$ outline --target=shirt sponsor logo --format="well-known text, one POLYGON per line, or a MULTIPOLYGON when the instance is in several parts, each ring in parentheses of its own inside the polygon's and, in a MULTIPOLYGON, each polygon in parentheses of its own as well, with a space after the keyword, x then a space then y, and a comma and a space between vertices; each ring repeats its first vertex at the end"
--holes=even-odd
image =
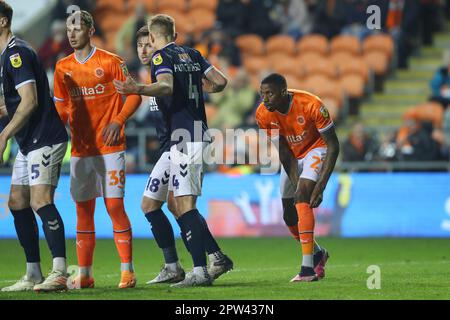
POLYGON ((91 96, 103 94, 105 91, 105 86, 101 84, 99 84, 93 88, 85 87, 75 87, 70 89, 70 93, 71 97, 91 96))
POLYGON ((17 53, 15 54, 10 56, 10 60, 11 64, 14 68, 20 68, 22 66, 22 62, 21 57, 19 53, 17 53))
POLYGON ((152 60, 154 65, 158 65, 162 64, 163 60, 163 59, 160 53, 158 53, 158 54, 154 56, 152 60))
POLYGON ((322 105, 320 108, 320 111, 324 118, 328 119, 330 117, 329 114, 328 110, 325 108, 326 107, 322 105))
POLYGON ((301 144, 304 140, 306 136, 307 132, 305 130, 304 132, 298 135, 287 135, 286 140, 287 138, 288 143, 295 145, 301 144))

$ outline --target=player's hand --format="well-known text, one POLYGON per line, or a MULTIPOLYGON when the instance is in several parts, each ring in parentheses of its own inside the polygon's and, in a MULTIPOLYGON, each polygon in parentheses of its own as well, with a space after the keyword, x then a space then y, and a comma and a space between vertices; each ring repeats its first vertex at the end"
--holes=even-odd
POLYGON ((325 188, 321 184, 317 183, 311 195, 310 203, 310 207, 313 208, 317 208, 321 203, 323 199, 323 193, 325 188))
POLYGON ((113 146, 117 144, 120 138, 121 126, 114 122, 110 122, 104 129, 102 133, 103 141, 106 146, 113 146))
POLYGON ((134 94, 138 94, 138 86, 136 82, 133 78, 129 76, 125 79, 127 80, 123 82, 115 79, 114 78, 113 83, 118 93, 125 95, 134 94))
POLYGON ((3 165, 3 155, 5 151, 7 145, 7 141, 0 133, 0 165, 3 165))

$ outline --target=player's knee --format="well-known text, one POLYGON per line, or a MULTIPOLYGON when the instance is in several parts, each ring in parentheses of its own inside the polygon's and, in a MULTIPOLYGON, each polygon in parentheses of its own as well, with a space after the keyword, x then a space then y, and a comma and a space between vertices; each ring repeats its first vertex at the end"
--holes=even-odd
POLYGON ((48 205, 52 204, 52 201, 51 201, 47 199, 32 199, 30 203, 32 209, 36 212, 40 209, 48 205))
POLYGON ((146 197, 143 197, 141 204, 141 209, 144 214, 160 209, 162 206, 163 202, 154 200, 150 198, 146 197))
POLYGON ((24 199, 19 199, 15 197, 11 196, 8 201, 8 206, 10 210, 21 210, 30 207, 30 205, 29 201, 25 201, 24 199))

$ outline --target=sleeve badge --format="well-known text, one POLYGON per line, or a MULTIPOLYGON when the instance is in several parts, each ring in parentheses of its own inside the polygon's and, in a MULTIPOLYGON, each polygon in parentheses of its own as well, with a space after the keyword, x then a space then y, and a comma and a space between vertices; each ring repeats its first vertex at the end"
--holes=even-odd
POLYGON ((327 119, 330 117, 329 114, 328 110, 325 108, 326 107, 322 105, 320 108, 320 111, 323 117, 327 119))
POLYGON ((21 57, 19 53, 17 53, 12 55, 11 55, 9 59, 10 59, 11 65, 15 68, 20 68, 22 66, 22 62, 21 57))
POLYGON ((160 53, 159 53, 155 55, 152 60, 154 65, 156 65, 156 66, 161 64, 163 61, 163 59, 160 53))

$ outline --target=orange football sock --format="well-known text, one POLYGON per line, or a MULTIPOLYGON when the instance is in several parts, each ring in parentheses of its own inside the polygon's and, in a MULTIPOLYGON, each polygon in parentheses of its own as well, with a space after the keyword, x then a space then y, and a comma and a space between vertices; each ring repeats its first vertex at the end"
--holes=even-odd
POLYGON ((128 217, 125 211, 123 198, 105 198, 105 204, 113 224, 114 238, 115 242, 122 264, 132 264, 132 234, 131 225, 128 217))
POLYGON ((298 226, 302 251, 302 255, 312 255, 314 248, 314 232, 315 220, 313 210, 308 203, 297 203, 296 206, 299 221, 298 226))
POLYGON ((79 267, 91 267, 93 263, 93 256, 96 242, 95 235, 94 213, 95 209, 95 198, 87 201, 81 202, 76 202, 77 222, 76 247, 78 262, 79 267))
POLYGON ((293 226, 287 226, 292 236, 296 241, 300 241, 300 237, 299 233, 298 224, 297 224, 293 226))

